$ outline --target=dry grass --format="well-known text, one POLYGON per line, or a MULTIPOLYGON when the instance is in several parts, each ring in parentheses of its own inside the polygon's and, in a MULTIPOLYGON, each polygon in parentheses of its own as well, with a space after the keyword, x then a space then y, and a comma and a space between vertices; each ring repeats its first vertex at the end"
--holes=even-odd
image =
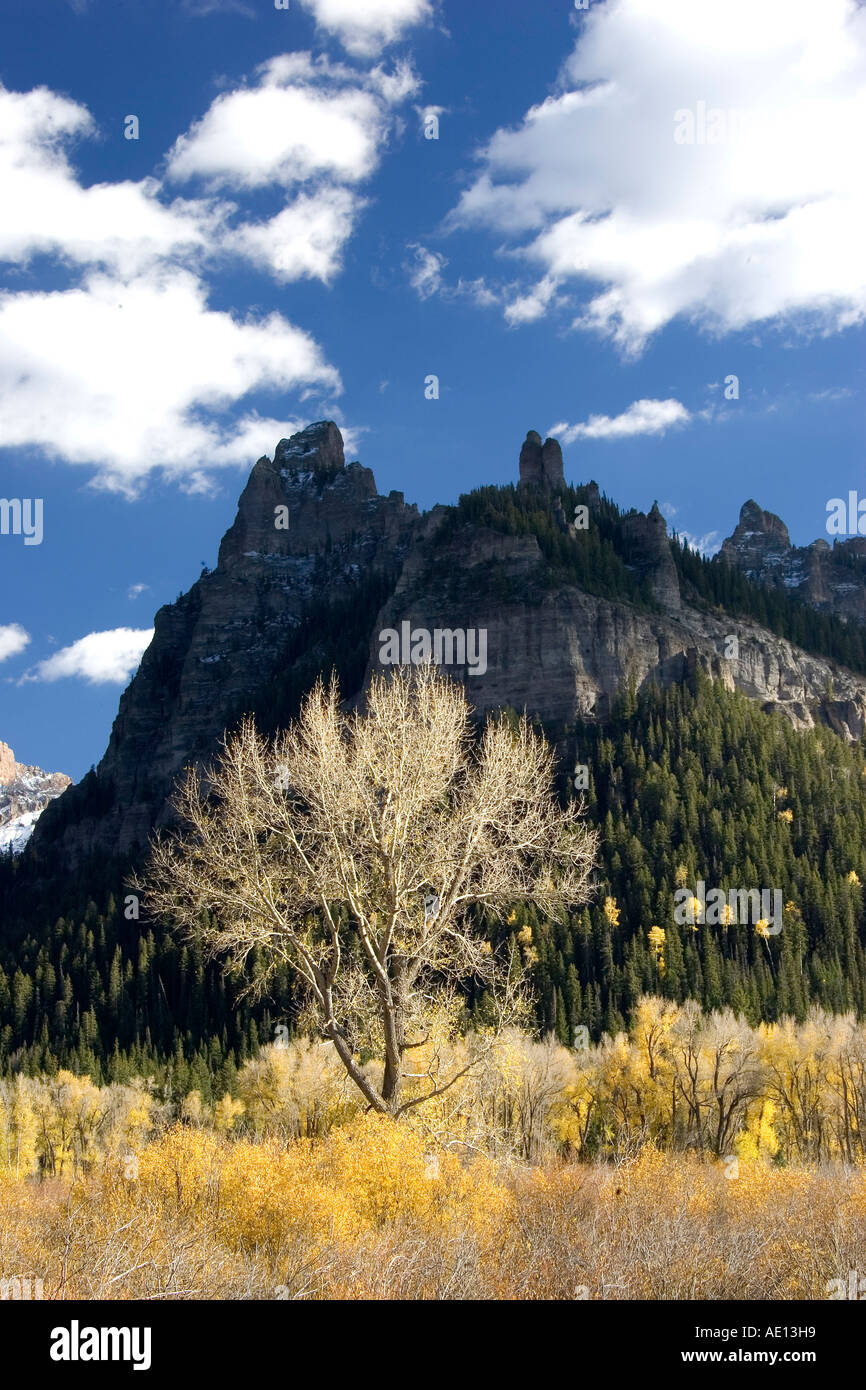
POLYGON ((42 1277, 45 1298, 371 1299, 827 1299, 829 1281, 866 1269, 866 1172, 851 1168, 782 1169, 741 1161, 738 1178, 726 1178, 724 1165, 649 1148, 615 1164, 502 1167, 480 1157, 467 1166, 447 1151, 431 1156, 418 1133, 371 1115, 314 1142, 254 1144, 179 1125, 141 1150, 137 1180, 129 1181, 115 1164, 74 1183, 0 1182, 0 1276, 42 1277))

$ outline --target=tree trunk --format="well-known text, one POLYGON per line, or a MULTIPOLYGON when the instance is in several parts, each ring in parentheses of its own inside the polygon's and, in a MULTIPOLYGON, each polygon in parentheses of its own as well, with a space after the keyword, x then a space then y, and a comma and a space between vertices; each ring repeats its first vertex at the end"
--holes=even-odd
POLYGON ((402 1086, 402 1074, 405 1043, 407 981, 405 961, 393 960, 391 986, 387 993, 383 986, 380 991, 385 1049, 385 1061, 382 1090, 382 1098, 393 1114, 399 1106, 402 1086))

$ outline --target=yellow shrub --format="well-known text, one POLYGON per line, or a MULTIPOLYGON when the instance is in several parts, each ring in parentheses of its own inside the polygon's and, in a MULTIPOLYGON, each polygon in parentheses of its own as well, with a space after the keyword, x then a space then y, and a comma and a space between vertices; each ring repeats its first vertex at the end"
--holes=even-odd
POLYGON ((432 1151, 421 1136, 406 1125, 376 1115, 365 1115, 321 1141, 299 1140, 283 1151, 276 1145, 232 1144, 225 1153, 220 1180, 220 1228, 242 1245, 278 1250, 283 1242, 302 1235, 320 1246, 324 1242, 353 1240, 364 1232, 402 1222, 423 1233, 458 1221, 480 1235, 491 1230, 509 1202, 505 1188, 498 1184, 491 1164, 478 1159, 467 1170, 453 1153, 432 1151))

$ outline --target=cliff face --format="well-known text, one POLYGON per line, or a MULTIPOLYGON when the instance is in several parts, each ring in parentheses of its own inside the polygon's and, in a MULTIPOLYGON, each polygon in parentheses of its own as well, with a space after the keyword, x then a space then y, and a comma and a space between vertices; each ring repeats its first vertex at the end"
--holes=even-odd
MULTIPOLYGON (((547 587, 542 555, 534 537, 505 535, 466 526, 443 547, 421 542, 407 560, 395 591, 381 611, 370 645, 369 674, 382 668, 380 634, 409 622, 411 630, 457 629, 486 632, 486 669, 472 671, 469 662, 452 670, 465 680, 470 701, 481 712, 507 704, 536 713, 552 726, 607 715, 612 699, 625 679, 662 685, 683 680, 697 663, 722 683, 784 713, 797 728, 826 723, 848 738, 859 738, 866 719, 866 680, 807 653, 751 622, 701 613, 682 603, 668 544, 650 575, 656 597, 672 596, 663 613, 646 613, 628 604, 592 596, 572 587, 547 587), (505 573, 529 599, 502 601, 500 577, 505 573)), ((642 566, 651 567, 650 539, 659 536, 657 524, 642 514, 627 514, 623 526, 632 545, 640 537, 642 566)))
MULTIPOLYGON (((217 569, 204 575, 185 596, 157 612, 153 639, 129 688, 123 693, 106 752, 97 769, 95 788, 75 788, 79 801, 67 825, 64 805, 42 825, 33 845, 37 851, 53 846, 75 864, 92 852, 126 855, 167 818, 166 800, 177 777, 189 763, 212 758, 225 727, 261 703, 262 692, 282 680, 298 654, 296 636, 313 611, 343 604, 374 577, 397 571, 419 523, 417 508, 405 505, 402 496, 378 497, 372 473, 356 463, 345 466, 339 430, 326 421, 278 444, 274 460, 259 459, 239 501, 237 517, 221 544, 217 569)), ((309 640, 315 644, 315 622, 309 640)))
POLYGON ((63 773, 47 773, 37 766, 18 763, 11 748, 0 741, 0 853, 11 852, 18 853, 29 840, 35 825, 45 807, 71 785, 71 779, 63 773))
MULTIPOLYGON (((452 526, 454 509, 439 506, 423 517, 397 493, 379 497, 371 470, 345 461, 339 429, 324 421, 278 444, 274 457, 257 461, 240 499, 236 520, 221 544, 217 568, 156 616, 154 638, 120 704, 107 751, 95 774, 53 805, 34 834, 33 850, 76 864, 92 853, 126 855, 168 817, 167 797, 186 764, 211 758, 225 728, 250 709, 281 717, 284 709, 268 695, 296 671, 298 694, 345 646, 358 643, 359 662, 349 698, 359 698, 372 673, 383 668, 383 634, 438 630, 451 645, 450 674, 466 681, 469 699, 481 712, 506 704, 538 714, 554 729, 582 717, 603 717, 622 681, 669 683, 682 680, 698 663, 729 686, 782 711, 799 727, 826 722, 848 738, 860 737, 866 716, 866 681, 807 654, 751 623, 708 616, 683 603, 661 513, 628 513, 621 521, 622 562, 648 582, 659 611, 588 594, 574 584, 554 581, 534 534, 508 534, 474 523, 452 526), (484 659, 460 659, 460 642, 484 634, 484 659), (330 623, 331 647, 321 636, 330 623)), ((567 533, 560 445, 530 431, 519 458, 520 484, 549 494, 553 527, 567 533)), ((791 548, 779 519, 748 513, 729 544, 761 574, 791 548)), ((599 524, 599 489, 589 485, 590 526, 599 524)))
POLYGON ((636 571, 647 576, 654 596, 663 607, 675 613, 681 608, 681 598, 678 578, 667 535, 666 524, 656 502, 652 508, 647 515, 637 512, 628 513, 624 519, 624 528, 627 560, 636 571))
POLYGON ((740 569, 751 579, 772 588, 782 588, 817 610, 866 625, 866 538, 855 537, 835 542, 832 548, 823 538, 803 547, 793 547, 785 523, 777 515, 762 510, 755 501, 749 500, 742 507, 738 524, 731 536, 724 541, 719 554, 731 564, 740 569))

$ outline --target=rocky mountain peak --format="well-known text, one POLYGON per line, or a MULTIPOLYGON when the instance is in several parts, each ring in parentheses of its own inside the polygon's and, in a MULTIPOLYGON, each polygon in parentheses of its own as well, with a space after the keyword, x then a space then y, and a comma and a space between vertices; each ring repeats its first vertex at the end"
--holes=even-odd
POLYGON ((635 511, 627 513, 623 519, 623 533, 627 548, 629 566, 637 572, 648 577, 654 595, 664 608, 675 611, 681 607, 681 596, 676 568, 671 552, 666 523, 658 507, 655 501, 648 514, 635 511))
POLYGON ((549 437, 542 443, 541 437, 536 430, 530 430, 522 447, 519 458, 519 477, 521 485, 533 485, 552 489, 564 487, 564 471, 561 447, 557 439, 549 437))
POLYGON ((309 472, 318 476, 325 475, 332 476, 345 467, 343 437, 338 427, 332 420, 312 424, 290 438, 280 440, 275 450, 274 463, 276 469, 309 472))
MULTIPOLYGON (((210 759, 224 731, 253 711, 265 730, 285 726, 317 675, 339 667, 346 698, 361 698, 372 673, 383 669, 381 638, 385 630, 449 634, 449 673, 468 683, 471 702, 480 715, 501 707, 527 708, 557 729, 581 717, 603 718, 627 676, 639 685, 679 682, 700 665, 726 684, 787 713, 799 728, 829 722, 847 737, 858 738, 866 725, 866 680, 801 651, 753 623, 703 611, 682 592, 660 508, 607 516, 595 483, 586 490, 595 526, 603 521, 619 561, 649 585, 658 605, 650 611, 624 597, 621 587, 605 597, 552 571, 538 535, 498 527, 495 510, 478 521, 455 507, 437 507, 423 516, 397 492, 380 497, 371 469, 345 461, 341 431, 326 420, 279 441, 273 456, 253 466, 215 570, 203 575, 186 595, 156 613, 154 638, 121 701, 107 750, 95 773, 46 811, 33 838, 32 854, 81 865, 94 853, 124 856, 144 847, 152 828, 171 823, 170 793, 183 767, 210 759), (737 663, 723 656, 731 632, 740 638, 737 663), (474 666, 466 659, 472 640, 478 659, 474 666)), ((563 467, 559 443, 530 430, 520 454, 520 485, 548 492, 549 511, 568 527, 562 508, 563 467)), ((762 538, 792 551, 783 524, 750 502, 742 512, 737 543, 762 538)), ((802 552, 835 572, 837 549, 802 552)), ((844 573, 857 581, 854 554, 844 573)))
POLYGON ((750 574, 759 572, 774 556, 780 560, 791 547, 790 536, 786 525, 776 514, 762 510, 754 499, 749 499, 741 508, 739 521, 732 536, 725 540, 721 549, 722 555, 750 574))
POLYGON ((0 742, 0 787, 12 781, 16 774, 17 764, 14 754, 11 748, 3 742, 0 742))
POLYGON ((71 779, 63 773, 47 773, 37 766, 18 763, 12 750, 6 743, 0 741, 0 854, 10 850, 17 853, 26 843, 37 820, 47 804, 71 785, 71 779))
POLYGON ((317 422, 277 444, 273 460, 266 456, 258 460, 239 500, 237 518, 223 539, 219 554, 218 571, 247 571, 264 557, 271 561, 304 556, 329 546, 343 544, 351 535, 363 532, 377 543, 385 532, 393 537, 410 511, 417 520, 417 510, 406 506, 400 493, 379 497, 373 472, 356 462, 345 464, 342 433, 333 421, 317 422))
POLYGON ((866 540, 855 537, 831 545, 822 537, 805 546, 792 546, 787 526, 777 515, 764 510, 751 498, 741 509, 739 523, 731 536, 722 543, 720 559, 743 571, 750 579, 771 588, 783 589, 816 610, 866 625, 866 540))

